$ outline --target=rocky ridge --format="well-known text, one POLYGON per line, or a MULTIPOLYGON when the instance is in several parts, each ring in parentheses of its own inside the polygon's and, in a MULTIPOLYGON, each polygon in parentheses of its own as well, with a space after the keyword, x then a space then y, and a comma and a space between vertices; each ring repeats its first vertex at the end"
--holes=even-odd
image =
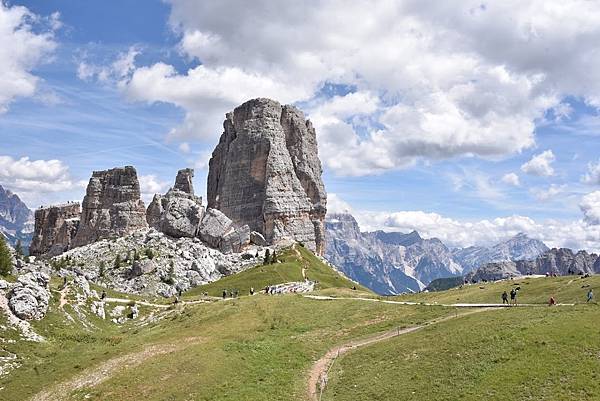
POLYGON ((326 222, 326 232, 327 240, 326 257, 349 277, 381 294, 391 294, 422 290, 432 281, 448 277, 459 277, 470 272, 473 268, 492 261, 505 261, 532 255, 535 257, 548 248, 541 241, 533 240, 522 234, 489 248, 481 247, 473 247, 462 249, 450 249, 437 238, 423 239, 416 231, 406 234, 402 233, 377 231, 373 232, 361 232, 357 222, 351 214, 328 214, 326 222))
POLYGON ((565 275, 579 275, 600 273, 600 257, 596 254, 582 250, 575 252, 567 248, 553 248, 540 255, 534 259, 528 260, 508 261, 485 264, 465 277, 465 281, 492 281, 528 275, 544 275, 548 274, 565 275))
POLYGON ((237 227, 248 226, 250 230, 261 233, 269 243, 292 240, 301 242, 320 255, 324 250, 324 219, 326 211, 326 195, 321 177, 322 169, 318 156, 315 130, 299 109, 288 105, 283 106, 276 101, 261 98, 248 101, 226 115, 223 134, 210 159, 207 193, 208 197, 208 207, 219 210, 232 220, 237 227))
POLYGON ((30 209, 26 206, 16 194, 4 188, 0 184, 0 233, 3 233, 13 247, 19 239, 25 248, 29 245, 33 231, 33 214, 30 209))

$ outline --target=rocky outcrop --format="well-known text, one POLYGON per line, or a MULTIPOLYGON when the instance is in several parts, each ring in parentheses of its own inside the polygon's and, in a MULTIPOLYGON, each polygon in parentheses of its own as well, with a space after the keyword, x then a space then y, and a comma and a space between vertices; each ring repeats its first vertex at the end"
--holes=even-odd
POLYGON ((222 237, 219 248, 222 252, 226 254, 231 253, 238 253, 245 249, 249 245, 251 241, 251 234, 250 229, 248 225, 245 225, 239 228, 238 228, 233 231, 226 234, 222 237))
POLYGON ((79 224, 81 212, 79 203, 69 203, 67 204, 38 208, 35 213, 35 226, 33 239, 29 250, 30 254, 35 256, 44 255, 54 256, 60 254, 69 248, 76 234, 79 224))
POLYGON ((146 218, 146 210, 140 196, 140 189, 136 169, 130 166, 102 171, 95 171, 90 179, 82 205, 81 221, 76 235, 71 246, 76 247, 92 243, 101 239, 124 236, 138 229, 147 227, 146 218))
POLYGON ((40 272, 31 272, 18 277, 17 282, 12 288, 8 296, 9 307, 14 314, 21 319, 28 320, 38 320, 43 318, 47 312, 50 295, 48 287, 50 278, 47 274, 40 272))
POLYGON ((194 191, 193 184, 194 170, 189 168, 179 170, 176 177, 174 189, 193 195, 194 191))
POLYGON ((318 254, 322 254, 324 250, 324 221, 326 210, 326 195, 321 177, 322 170, 318 155, 315 130, 299 109, 288 105, 283 106, 275 101, 261 98, 248 101, 227 114, 224 124, 224 131, 210 161, 207 192, 209 208, 218 209, 231 219, 237 227, 248 226, 250 230, 260 232, 271 243, 292 239, 303 243, 318 254))
POLYGON ((178 172, 175 182, 175 186, 164 195, 155 195, 147 210, 146 219, 149 225, 166 234, 175 238, 188 237, 195 237, 204 213, 204 209, 201 198, 194 195, 192 182, 193 174, 193 169, 185 169, 178 172))

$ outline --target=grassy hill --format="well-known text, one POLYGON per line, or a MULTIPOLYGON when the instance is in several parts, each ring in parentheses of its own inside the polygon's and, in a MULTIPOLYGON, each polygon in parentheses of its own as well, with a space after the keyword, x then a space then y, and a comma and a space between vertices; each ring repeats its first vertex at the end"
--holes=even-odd
MULTIPOLYGON (((71 294, 63 310, 59 308, 59 280, 52 280, 53 296, 50 311, 44 320, 32 323, 36 331, 48 340, 43 343, 12 341, 18 338, 14 329, 0 329, 4 354, 17 354, 20 367, 0 379, 0 399, 26 400, 37 394, 38 400, 307 400, 308 374, 316 360, 338 345, 429 322, 433 319, 456 316, 464 311, 452 307, 396 304, 375 301, 377 297, 366 289, 350 290, 354 283, 342 277, 303 247, 282 252, 281 263, 256 267, 186 293, 181 304, 167 306, 158 299, 140 307, 140 318, 120 326, 92 315, 86 305, 77 305, 75 294, 71 294), (341 298, 336 300, 317 300, 294 294, 275 296, 247 295, 249 288, 301 280, 303 267, 308 278, 319 281, 319 294, 341 298), (196 302, 200 293, 219 296, 223 288, 237 288, 243 296, 233 299, 196 302), (372 300, 351 299, 359 295, 372 300)), ((592 400, 600 391, 600 348, 598 344, 600 308, 596 304, 570 307, 509 308, 486 311, 433 324, 418 331, 352 350, 335 360, 323 400, 475 400, 484 398, 491 400, 592 400)), ((521 302, 546 302, 546 294, 552 292, 561 302, 572 302, 584 296, 582 286, 600 284, 600 277, 530 279, 443 291, 394 298, 420 302, 498 302, 499 291, 516 284, 521 286, 521 302)), ((110 297, 136 299, 125 294, 109 292, 110 297)), ((0 313, 0 327, 6 323, 0 313)))
POLYGON ((560 303, 585 303, 588 290, 592 287, 600 297, 600 276, 595 275, 587 278, 581 276, 545 277, 539 278, 527 278, 488 283, 470 284, 445 291, 403 295, 394 298, 400 300, 407 300, 421 302, 456 303, 502 303, 501 296, 503 291, 509 292, 513 288, 521 287, 517 299, 521 303, 528 303, 547 304, 551 295, 560 303))
POLYGON ((277 256, 279 263, 268 264, 254 267, 237 274, 225 277, 215 282, 195 288, 185 293, 185 297, 191 297, 206 293, 210 296, 221 296, 223 290, 237 289, 240 294, 249 294, 250 288, 259 291, 269 285, 273 285, 287 282, 304 281, 302 270, 305 269, 305 275, 308 279, 318 282, 317 289, 338 288, 351 288, 355 285, 359 291, 371 293, 368 289, 342 276, 323 262, 308 250, 298 245, 284 251, 277 256))

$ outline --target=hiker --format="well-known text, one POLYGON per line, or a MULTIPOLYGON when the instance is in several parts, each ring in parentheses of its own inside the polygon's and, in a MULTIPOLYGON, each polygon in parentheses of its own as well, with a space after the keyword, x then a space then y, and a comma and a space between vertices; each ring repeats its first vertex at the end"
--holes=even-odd
POLYGON ((227 296, 227 291, 224 289, 222 292, 222 297, 224 300, 227 296))
POLYGON ((510 294, 511 304, 517 305, 517 290, 513 288, 512 290, 511 288, 510 294))
POLYGON ((587 303, 592 302, 594 297, 593 291, 594 290, 590 289, 587 294, 587 303))
POLYGON ((250 289, 250 294, 251 296, 254 295, 254 289, 252 286, 250 289))
POLYGON ((265 291, 265 295, 268 295, 269 293, 269 286, 266 286, 264 290, 265 291))
POLYGON ((101 300, 104 300, 106 297, 106 292, 104 289, 101 294, 101 300))
POLYGON ((549 306, 552 306, 556 305, 556 302, 554 297, 552 296, 551 295, 549 302, 549 306))
POLYGON ((356 291, 356 286, 354 286, 353 285, 352 290, 356 291))
POLYGON ((506 291, 505 290, 502 294, 502 297, 503 305, 505 304, 509 304, 508 297, 508 295, 506 291))

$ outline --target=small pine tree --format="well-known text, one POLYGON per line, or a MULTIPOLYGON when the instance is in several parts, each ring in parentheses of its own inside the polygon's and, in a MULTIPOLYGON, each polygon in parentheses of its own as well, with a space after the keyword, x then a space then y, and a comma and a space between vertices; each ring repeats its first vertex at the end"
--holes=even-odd
POLYGON ((119 268, 121 267, 121 262, 122 264, 121 258, 119 254, 117 254, 114 261, 114 267, 118 269, 119 268))
POLYGON ((269 249, 266 249, 265 256, 264 255, 263 265, 266 265, 270 263, 270 253, 269 249))
POLYGON ((21 259, 23 255, 23 249, 22 244, 20 239, 16 241, 15 250, 16 257, 17 259, 21 259))
POLYGON ((5 276, 9 275, 12 271, 13 264, 11 255, 5 240, 4 236, 0 233, 0 275, 5 276))
POLYGON ((273 253, 271 257, 270 263, 272 264, 277 263, 277 258, 276 253, 274 250, 273 253))
POLYGON ((134 251, 133 257, 134 261, 138 261, 140 260, 140 256, 138 251, 136 248, 134 251))
POLYGON ((106 265, 104 261, 101 261, 99 267, 99 277, 104 277, 106 268, 106 265))

